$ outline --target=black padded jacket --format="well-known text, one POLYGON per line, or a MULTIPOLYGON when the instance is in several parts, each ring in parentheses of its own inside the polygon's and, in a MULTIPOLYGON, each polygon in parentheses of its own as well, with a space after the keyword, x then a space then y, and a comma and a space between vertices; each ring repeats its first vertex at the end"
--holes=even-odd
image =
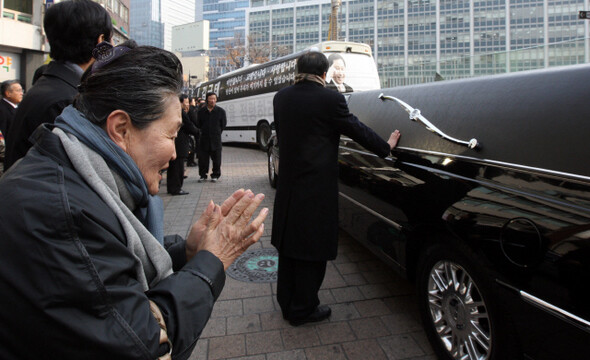
POLYGON ((57 136, 51 133, 51 125, 42 125, 32 136, 35 142, 32 150, 0 179, 0 249, 0 355, 0 359, 156 359, 162 350, 159 341, 160 329, 149 308, 149 300, 153 300, 159 307, 164 317, 173 346, 173 359, 185 359, 189 357, 208 319, 225 282, 225 274, 221 261, 209 252, 201 251, 187 263, 182 240, 168 248, 174 265, 174 273, 145 292, 135 277, 135 258, 127 248, 124 232, 114 213, 74 170, 57 136))

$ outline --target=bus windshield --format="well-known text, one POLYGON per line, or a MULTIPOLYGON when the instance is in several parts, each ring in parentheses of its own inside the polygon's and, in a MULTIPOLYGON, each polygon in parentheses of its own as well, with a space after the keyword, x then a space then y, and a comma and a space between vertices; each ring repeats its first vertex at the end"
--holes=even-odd
POLYGON ((347 92, 372 90, 381 88, 378 75, 373 58, 365 54, 345 53, 325 53, 330 63, 326 78, 326 86, 341 92, 347 92))

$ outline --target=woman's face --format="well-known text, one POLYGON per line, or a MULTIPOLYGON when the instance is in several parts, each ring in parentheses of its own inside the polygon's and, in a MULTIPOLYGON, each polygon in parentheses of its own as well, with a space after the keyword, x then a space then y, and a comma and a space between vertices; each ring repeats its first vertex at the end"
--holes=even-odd
POLYGON ((166 109, 162 116, 157 120, 153 121, 149 126, 143 129, 139 129, 132 126, 132 130, 128 139, 127 152, 138 166, 144 178, 148 188, 148 191, 152 196, 158 193, 163 171, 168 168, 169 161, 176 158, 175 147, 175 139, 182 123, 181 112, 181 106, 177 96, 171 95, 166 101, 165 107, 166 109))
POLYGON ((338 59, 333 62, 332 68, 333 66, 333 70, 332 77, 337 84, 341 84, 344 82, 345 76, 345 71, 346 69, 343 61, 344 60, 338 59))

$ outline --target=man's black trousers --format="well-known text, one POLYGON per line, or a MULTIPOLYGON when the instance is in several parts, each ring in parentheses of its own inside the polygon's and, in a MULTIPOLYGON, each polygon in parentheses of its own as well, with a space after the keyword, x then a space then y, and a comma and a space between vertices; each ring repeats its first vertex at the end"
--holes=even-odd
POLYGON ((177 158, 169 162, 169 166, 167 170, 167 192, 171 194, 175 194, 179 192, 182 188, 183 183, 184 179, 184 157, 177 157, 177 158))
POLYGON ((212 160, 212 169, 211 178, 219 178, 221 175, 221 167, 222 149, 221 147, 216 150, 204 151, 200 149, 199 150, 197 155, 198 159, 199 174, 201 178, 206 178, 209 171, 209 167, 210 159, 212 160))
POLYGON ((279 255, 279 259, 277 289, 277 299, 282 311, 283 317, 288 320, 300 320, 305 318, 315 311, 320 303, 318 293, 325 275, 327 261, 308 261, 298 260, 279 255))

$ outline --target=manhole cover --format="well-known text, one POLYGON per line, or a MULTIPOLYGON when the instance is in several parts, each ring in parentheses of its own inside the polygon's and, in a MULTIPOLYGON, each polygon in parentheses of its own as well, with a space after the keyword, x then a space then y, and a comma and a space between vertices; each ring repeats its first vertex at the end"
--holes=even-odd
POLYGON ((274 282, 277 280, 278 258, 276 249, 272 248, 273 249, 260 249, 248 250, 245 252, 228 268, 227 273, 230 277, 240 281, 261 283, 268 282, 274 282))

